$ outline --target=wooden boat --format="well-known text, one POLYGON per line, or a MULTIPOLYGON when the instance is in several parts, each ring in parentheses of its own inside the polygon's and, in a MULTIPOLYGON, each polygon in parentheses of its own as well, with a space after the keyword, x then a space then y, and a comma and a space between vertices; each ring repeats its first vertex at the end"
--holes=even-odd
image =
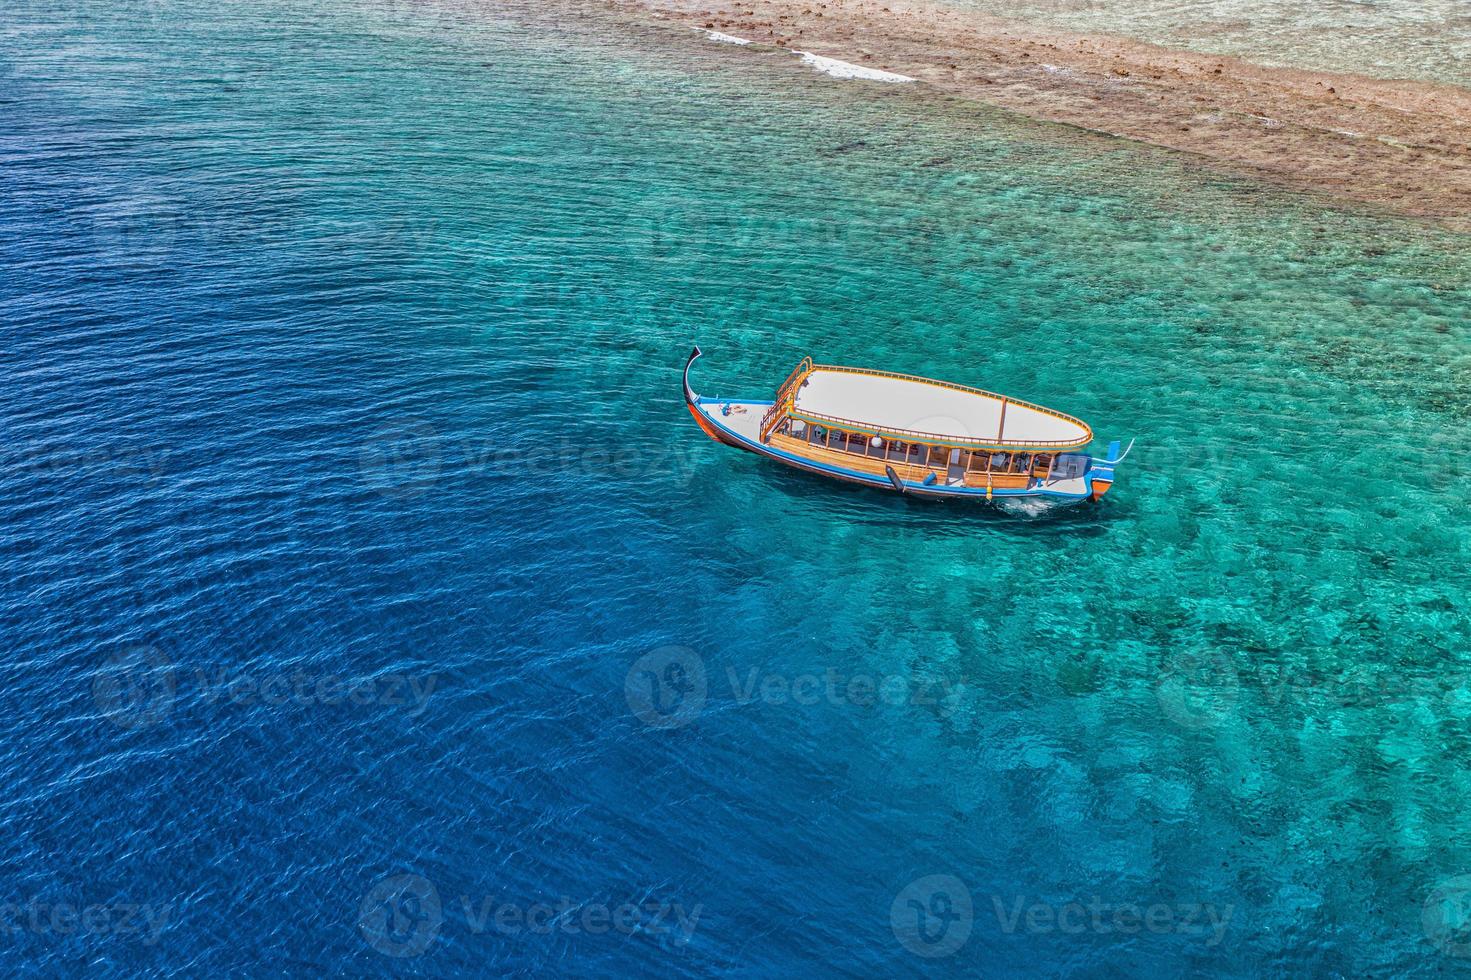
POLYGON ((695 346, 683 370, 684 402, 700 427, 710 438, 816 474, 923 497, 1004 503, 1026 500, 1064 504, 1100 499, 1112 485, 1116 464, 1123 459, 1120 442, 1112 442, 1101 459, 1080 451, 1094 440, 1093 432, 1085 422, 1041 406, 970 387, 890 372, 815 364, 805 357, 770 399, 712 398, 697 395, 690 385, 690 369, 702 351, 695 346))

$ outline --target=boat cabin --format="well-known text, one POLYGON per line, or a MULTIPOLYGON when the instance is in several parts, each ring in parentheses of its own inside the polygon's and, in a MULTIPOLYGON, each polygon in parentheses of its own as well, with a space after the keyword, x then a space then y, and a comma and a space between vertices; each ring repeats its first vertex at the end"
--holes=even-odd
POLYGON ((781 387, 761 423, 761 442, 790 453, 843 468, 885 476, 891 466, 903 482, 930 486, 1015 489, 1080 478, 1088 457, 1065 452, 1089 444, 1094 434, 1084 422, 1043 407, 977 389, 911 376, 844 367, 818 366, 805 359, 781 387))
POLYGON ((772 400, 713 398, 698 395, 690 385, 690 368, 701 353, 697 346, 685 364, 683 386, 686 406, 703 431, 713 439, 821 475, 925 497, 978 499, 1038 497, 1065 504, 1100 498, 1112 484, 1115 465, 1123 459, 1118 441, 1109 444, 1107 457, 1100 460, 1082 451, 1095 437, 1089 426, 1076 418, 1027 402, 967 386, 890 372, 815 364, 807 357, 791 372, 772 400))

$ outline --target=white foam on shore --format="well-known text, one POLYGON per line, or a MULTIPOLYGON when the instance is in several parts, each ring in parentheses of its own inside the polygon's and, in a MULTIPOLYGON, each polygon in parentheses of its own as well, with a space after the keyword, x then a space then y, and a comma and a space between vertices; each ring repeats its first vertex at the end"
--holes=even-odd
MULTIPOLYGON (((792 51, 806 64, 818 71, 840 79, 853 79, 892 83, 911 83, 917 81, 913 77, 854 64, 837 59, 802 51, 792 51)), ((707 39, 720 43, 749 47, 753 42, 748 39, 705 28, 695 28, 706 35, 707 39)))
POLYGON ((703 30, 709 39, 721 43, 732 44, 742 46, 746 46, 752 43, 750 40, 712 30, 703 30))
POLYGON ((890 83, 908 83, 916 81, 914 78, 900 74, 864 67, 839 60, 802 51, 794 51, 805 63, 817 70, 836 78, 868 80, 890 83))

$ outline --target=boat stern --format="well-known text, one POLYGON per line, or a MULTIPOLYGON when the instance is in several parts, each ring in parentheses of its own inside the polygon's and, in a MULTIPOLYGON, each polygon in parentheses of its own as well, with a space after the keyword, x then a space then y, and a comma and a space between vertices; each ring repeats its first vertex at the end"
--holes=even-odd
POLYGON ((1122 445, 1121 441, 1114 441, 1109 444, 1106 458, 1102 460, 1094 459, 1088 473, 1091 500, 1098 501, 1106 494, 1113 484, 1116 464, 1122 459, 1121 451, 1122 445))

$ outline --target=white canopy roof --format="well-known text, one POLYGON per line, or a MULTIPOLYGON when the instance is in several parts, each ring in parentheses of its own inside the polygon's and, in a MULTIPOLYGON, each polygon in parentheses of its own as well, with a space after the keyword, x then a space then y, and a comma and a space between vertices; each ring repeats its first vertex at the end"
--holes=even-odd
POLYGON ((1071 446, 1087 444, 1092 438, 1091 430, 1081 421, 1030 405, 972 389, 950 387, 920 378, 871 374, 842 369, 818 367, 809 374, 794 399, 795 411, 847 420, 869 428, 901 431, 985 444, 1045 444, 1071 446), (1003 401, 1006 405, 1003 430, 1003 401))

